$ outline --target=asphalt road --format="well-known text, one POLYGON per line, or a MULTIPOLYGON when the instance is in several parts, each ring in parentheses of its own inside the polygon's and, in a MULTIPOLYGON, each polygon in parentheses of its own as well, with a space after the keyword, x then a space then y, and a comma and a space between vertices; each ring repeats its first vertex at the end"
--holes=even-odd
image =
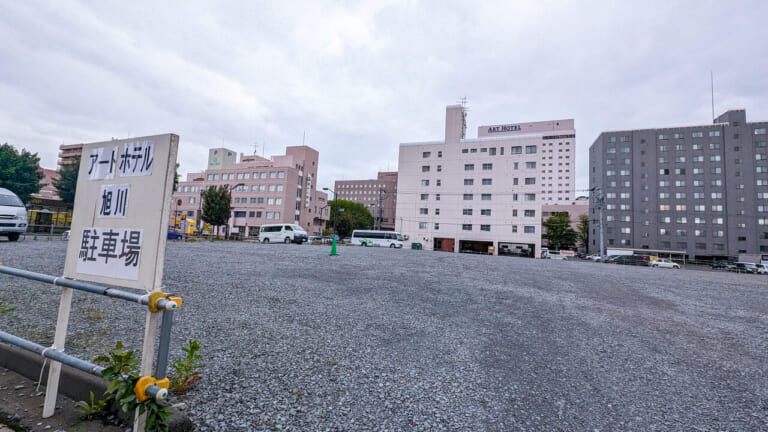
MULTIPOLYGON (((768 430, 768 277, 717 272, 682 271, 574 262, 340 246, 337 258, 328 256, 329 246, 197 242, 168 244, 165 274, 166 290, 184 296, 183 309, 176 313, 173 350, 175 358, 187 339, 203 342, 204 378, 189 394, 176 398, 189 404, 189 414, 201 430, 389 430, 664 431, 668 430, 739 431, 768 430)), ((139 351, 145 315, 138 305, 76 293, 67 351, 88 358, 104 352, 119 339, 139 351)), ((58 296, 55 288, 0 275, 0 301, 18 310, 0 315, 1 329, 47 344, 52 339, 58 296)), ((0 260, 5 265, 52 274, 62 273, 65 241, 29 241, 0 244, 0 260)))

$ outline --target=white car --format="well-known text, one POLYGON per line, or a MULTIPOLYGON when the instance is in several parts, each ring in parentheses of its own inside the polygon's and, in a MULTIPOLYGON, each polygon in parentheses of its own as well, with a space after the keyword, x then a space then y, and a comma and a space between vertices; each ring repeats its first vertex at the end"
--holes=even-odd
POLYGON ((651 261, 651 262, 650 266, 656 268, 663 268, 680 269, 680 265, 669 260, 670 259, 663 258, 659 258, 655 261, 651 261))
POLYGON ((0 235, 7 236, 8 240, 12 242, 17 241, 24 232, 26 232, 28 225, 27 210, 24 204, 18 196, 8 189, 0 188, 0 220, 3 220, 0 224, 0 235))
POLYGON ((767 265, 758 263, 759 264, 755 264, 758 270, 758 274, 768 274, 768 267, 767 265))

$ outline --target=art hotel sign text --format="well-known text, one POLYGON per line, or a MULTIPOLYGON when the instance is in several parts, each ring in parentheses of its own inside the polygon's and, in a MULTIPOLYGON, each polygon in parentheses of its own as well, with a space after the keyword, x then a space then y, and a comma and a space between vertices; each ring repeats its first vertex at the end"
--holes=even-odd
POLYGON ((514 132, 521 131, 521 129, 520 125, 501 125, 499 126, 492 126, 488 127, 488 133, 493 133, 514 132))

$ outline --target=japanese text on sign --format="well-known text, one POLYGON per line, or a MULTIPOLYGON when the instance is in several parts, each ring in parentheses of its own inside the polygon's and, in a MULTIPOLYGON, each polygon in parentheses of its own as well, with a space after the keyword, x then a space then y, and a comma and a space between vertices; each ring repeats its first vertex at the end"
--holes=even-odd
POLYGON ((112 277, 130 280, 138 280, 143 236, 143 229, 100 228, 94 227, 85 227, 82 232, 82 236, 77 263, 77 272, 87 274, 112 277))
POLYGON ((89 165, 88 172, 89 180, 98 180, 113 179, 116 161, 117 151, 117 147, 101 147, 90 150, 89 161, 88 160, 89 165))
POLYGON ((110 184, 106 185, 102 185, 98 205, 98 217, 109 218, 125 218, 127 214, 128 201, 130 188, 130 184, 110 184))
POLYGON ((119 172, 121 176, 138 176, 151 175, 154 158, 155 143, 152 141, 139 141, 123 144, 119 159, 119 172))

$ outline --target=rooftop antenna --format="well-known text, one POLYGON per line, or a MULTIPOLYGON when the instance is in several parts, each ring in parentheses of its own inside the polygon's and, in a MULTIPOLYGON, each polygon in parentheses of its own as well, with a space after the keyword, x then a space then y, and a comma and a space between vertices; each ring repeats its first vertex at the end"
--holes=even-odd
POLYGON ((257 155, 258 142, 256 140, 254 143, 254 148, 253 155, 257 155))
POLYGON ((302 142, 302 146, 306 145, 305 144, 305 139, 306 133, 304 129, 303 133, 302 142))
POLYGON ((714 88, 713 73, 714 72, 710 71, 711 77, 711 95, 712 113, 712 117, 713 123, 715 123, 714 108, 714 88))

